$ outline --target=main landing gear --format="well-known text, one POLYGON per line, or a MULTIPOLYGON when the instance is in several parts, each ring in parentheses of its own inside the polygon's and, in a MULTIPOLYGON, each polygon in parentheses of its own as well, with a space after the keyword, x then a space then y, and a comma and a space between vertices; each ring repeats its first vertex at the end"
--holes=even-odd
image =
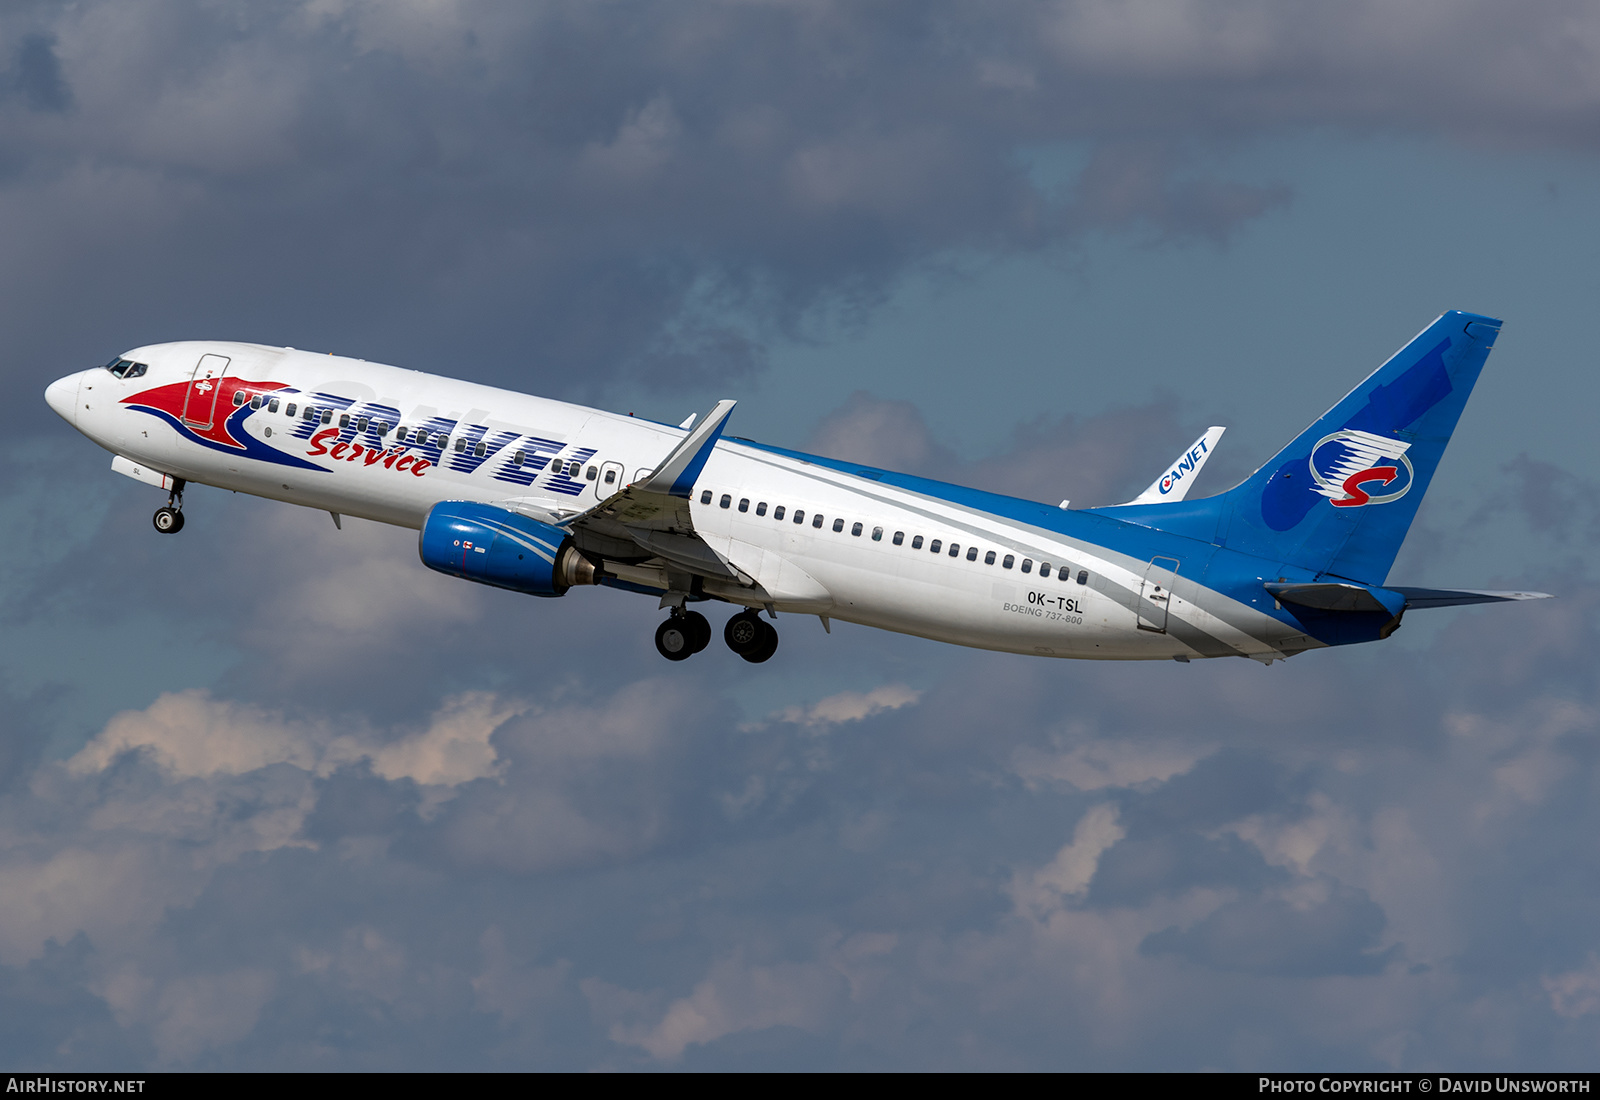
POLYGON ((681 661, 706 648, 711 638, 711 627, 705 617, 697 612, 675 608, 671 615, 659 625, 655 635, 655 641, 658 651, 669 660, 681 661))
MULTIPOLYGON (((682 661, 706 648, 711 638, 711 626, 703 615, 690 610, 676 610, 656 628, 655 640, 658 651, 669 660, 682 661)), ((724 640, 732 651, 751 663, 761 663, 772 657, 778 646, 778 632, 754 611, 748 610, 731 617, 724 630, 724 640)))
POLYGON ((185 482, 180 479, 175 481, 166 505, 158 509, 154 514, 152 522, 157 531, 164 534, 175 534, 182 530, 184 523, 182 508, 182 498, 185 482))
POLYGON ((761 663, 772 657, 778 646, 778 632, 754 610, 746 610, 730 618, 724 630, 724 639, 729 648, 750 663, 761 663))

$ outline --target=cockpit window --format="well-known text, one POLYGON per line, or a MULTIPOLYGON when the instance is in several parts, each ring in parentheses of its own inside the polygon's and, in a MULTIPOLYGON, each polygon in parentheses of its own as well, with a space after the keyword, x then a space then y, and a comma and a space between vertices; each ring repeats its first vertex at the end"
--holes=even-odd
POLYGON ((119 379, 127 379, 136 378, 144 375, 148 368, 147 364, 139 363, 120 357, 106 364, 105 368, 119 379))

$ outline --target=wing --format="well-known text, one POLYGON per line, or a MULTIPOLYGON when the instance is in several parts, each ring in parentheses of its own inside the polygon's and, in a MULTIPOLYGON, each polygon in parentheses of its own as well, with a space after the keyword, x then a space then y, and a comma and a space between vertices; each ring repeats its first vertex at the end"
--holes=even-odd
POLYGON ((665 563, 670 580, 676 573, 732 581, 749 587, 756 582, 706 543, 695 531, 688 502, 695 483, 713 449, 736 402, 724 399, 716 404, 647 478, 625 487, 587 511, 561 521, 561 525, 571 530, 580 549, 592 549, 611 557, 658 557, 665 563))

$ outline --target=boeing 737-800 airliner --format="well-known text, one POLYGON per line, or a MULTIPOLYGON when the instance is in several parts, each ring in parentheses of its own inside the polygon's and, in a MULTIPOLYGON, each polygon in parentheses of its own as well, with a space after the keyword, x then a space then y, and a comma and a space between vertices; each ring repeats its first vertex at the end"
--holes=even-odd
POLYGON ((1388 638, 1408 609, 1535 598, 1541 594, 1388 586, 1386 577, 1501 325, 1499 320, 1453 311, 1439 318, 1248 479, 1226 493, 1198 500, 1186 494, 1221 430, 1213 428, 1132 503, 1074 511, 725 436, 732 400, 679 427, 364 361, 246 343, 179 342, 141 347, 48 386, 49 406, 113 456, 113 469, 169 492, 153 521, 158 532, 181 531, 184 486, 195 482, 419 530, 421 562, 442 573, 546 598, 597 583, 653 596, 668 613, 655 632, 658 651, 675 661, 706 648, 712 627, 691 605, 717 600, 739 607, 723 631, 728 646, 752 663, 772 657, 779 636, 769 620, 785 612, 837 619, 972 647, 1056 657, 1153 660, 1242 655, 1268 663, 1309 649, 1388 638))

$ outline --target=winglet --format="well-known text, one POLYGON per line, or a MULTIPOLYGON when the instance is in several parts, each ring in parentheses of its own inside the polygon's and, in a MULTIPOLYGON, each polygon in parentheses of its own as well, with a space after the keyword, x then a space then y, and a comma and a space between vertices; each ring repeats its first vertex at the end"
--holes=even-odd
POLYGON ((650 476, 638 485, 640 490, 685 498, 691 494, 694 485, 711 453, 736 402, 732 400, 721 400, 679 444, 650 476))
POLYGON ((1171 464, 1170 468, 1137 497, 1126 503, 1131 504, 1148 504, 1178 501, 1185 497, 1193 483, 1193 479, 1208 459, 1212 450, 1226 429, 1220 426, 1212 426, 1171 464))

